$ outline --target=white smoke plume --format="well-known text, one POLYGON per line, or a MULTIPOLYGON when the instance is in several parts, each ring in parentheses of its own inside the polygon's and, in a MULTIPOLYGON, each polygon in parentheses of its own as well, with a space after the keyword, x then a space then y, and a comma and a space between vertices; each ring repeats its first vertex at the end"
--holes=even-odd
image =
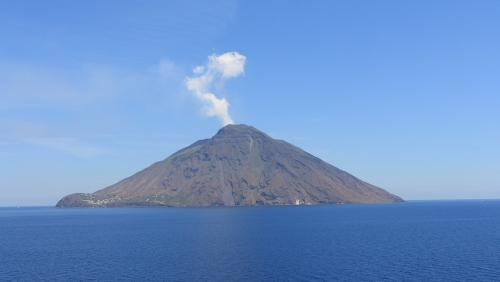
POLYGON ((209 92, 213 84, 224 81, 229 78, 236 77, 244 73, 244 66, 246 61, 246 57, 236 52, 230 52, 220 55, 213 54, 208 57, 209 61, 205 66, 197 66, 193 71, 193 73, 199 76, 187 78, 186 83, 187 88, 195 93, 197 98, 206 104, 205 105, 203 111, 206 116, 215 116, 219 119, 223 126, 234 123, 228 112, 228 109, 230 105, 225 98, 218 98, 214 94, 209 92))

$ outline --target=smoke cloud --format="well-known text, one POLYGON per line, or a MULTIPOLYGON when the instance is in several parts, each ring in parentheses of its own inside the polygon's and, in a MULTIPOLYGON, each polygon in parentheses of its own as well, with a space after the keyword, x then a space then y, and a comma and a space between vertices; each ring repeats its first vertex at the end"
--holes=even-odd
POLYGON ((209 117, 214 116, 218 118, 223 126, 234 123, 228 112, 228 109, 230 105, 225 98, 219 98, 214 94, 209 91, 215 83, 223 83, 226 79, 239 76, 244 73, 244 66, 246 61, 246 57, 236 52, 229 52, 221 55, 212 54, 208 58, 208 63, 204 66, 198 66, 194 68, 193 73, 198 76, 187 78, 186 83, 187 88, 195 93, 197 98, 204 103, 203 114, 209 117))

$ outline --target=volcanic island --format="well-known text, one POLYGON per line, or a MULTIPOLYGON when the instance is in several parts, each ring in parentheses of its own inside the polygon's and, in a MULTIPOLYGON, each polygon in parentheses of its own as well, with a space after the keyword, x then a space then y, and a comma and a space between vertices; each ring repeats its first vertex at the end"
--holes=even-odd
POLYGON ((200 140, 168 157, 117 183, 93 193, 76 193, 63 197, 55 206, 62 208, 101 207, 155 207, 226 206, 297 205, 364 203, 385 203, 404 202, 401 198, 390 193, 385 190, 365 182, 331 165, 295 146, 285 141, 272 138, 251 126, 242 124, 236 125, 231 124, 222 128, 210 139, 200 140))

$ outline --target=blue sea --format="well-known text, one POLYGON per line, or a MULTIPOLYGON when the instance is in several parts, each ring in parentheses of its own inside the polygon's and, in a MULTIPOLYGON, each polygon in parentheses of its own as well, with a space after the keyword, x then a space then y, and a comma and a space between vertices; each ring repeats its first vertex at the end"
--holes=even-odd
POLYGON ((466 201, 437 201, 384 204, 246 207, 92 209, 58 209, 47 207, 0 208, 0 281, 500 281, 500 200, 466 201))

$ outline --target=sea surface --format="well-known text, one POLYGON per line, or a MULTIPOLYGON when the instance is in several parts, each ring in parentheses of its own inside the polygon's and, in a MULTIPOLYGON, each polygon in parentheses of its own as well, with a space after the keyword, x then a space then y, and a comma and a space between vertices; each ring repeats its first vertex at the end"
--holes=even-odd
POLYGON ((245 207, 171 208, 58 209, 47 207, 0 208, 0 281, 500 281, 500 200, 472 201, 448 201, 410 202, 391 204, 245 207))

